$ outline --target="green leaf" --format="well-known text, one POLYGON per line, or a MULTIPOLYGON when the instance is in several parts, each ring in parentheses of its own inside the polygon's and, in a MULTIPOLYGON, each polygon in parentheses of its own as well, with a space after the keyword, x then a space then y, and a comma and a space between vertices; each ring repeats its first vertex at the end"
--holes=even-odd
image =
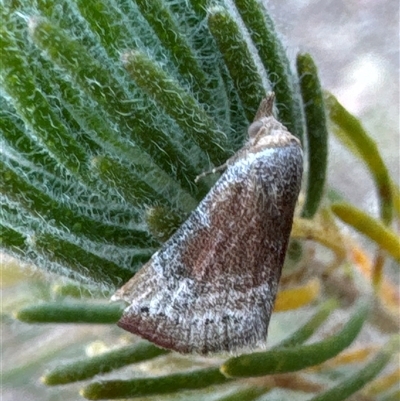
POLYGON ((53 295, 54 294, 56 298, 61 298, 70 297, 78 299, 89 298, 103 298, 107 299, 111 297, 113 291, 102 289, 96 286, 84 285, 73 282, 67 283, 56 283, 51 289, 53 295))
POLYGON ((104 324, 112 324, 117 322, 121 316, 124 308, 121 304, 114 303, 112 304, 86 304, 82 302, 78 303, 70 303, 54 302, 52 303, 44 303, 36 305, 31 305, 21 309, 15 313, 15 318, 27 323, 65 323, 104 324))
POLYGON ((265 97, 266 91, 263 86, 262 81, 257 69, 255 62, 237 22, 233 18, 223 7, 214 7, 209 10, 208 21, 209 28, 216 41, 218 47, 222 55, 242 104, 248 121, 253 121, 261 100, 265 97))
POLYGON ((228 377, 252 377, 261 376, 269 374, 293 372, 307 368, 321 363, 335 356, 350 345, 354 340, 360 331, 367 316, 369 308, 368 304, 364 301, 362 301, 351 318, 339 333, 317 343, 306 345, 280 349, 276 349, 266 352, 257 352, 228 359, 220 368, 222 373, 228 377))
POLYGON ((148 209, 146 213, 146 221, 148 225, 150 232, 157 238, 162 241, 168 240, 172 235, 180 226, 183 222, 181 216, 168 210, 161 206, 157 206, 148 209))
POLYGON ((190 159, 176 141, 171 139, 174 135, 169 135, 154 124, 154 120, 150 118, 152 114, 157 115, 157 111, 149 105, 144 109, 139 106, 131 93, 125 88, 127 82, 121 79, 115 70, 110 70, 103 66, 100 61, 90 56, 83 45, 77 41, 70 38, 68 34, 55 25, 41 18, 35 18, 30 21, 30 30, 32 39, 38 47, 44 50, 54 63, 65 69, 69 73, 81 90, 102 106, 108 113, 110 118, 118 124, 119 130, 132 139, 137 146, 150 155, 159 167, 178 180, 183 187, 190 192, 196 194, 196 188, 192 183, 198 173, 190 159))
POLYGON ((118 9, 117 5, 113 2, 101 0, 92 0, 88 2, 84 0, 76 0, 79 10, 89 25, 93 32, 95 32, 106 50, 109 56, 118 61, 120 50, 136 46, 138 37, 138 32, 134 29, 132 25, 138 25, 137 17, 135 23, 131 25, 122 11, 118 9))
MULTIPOLYGON (((55 269, 59 274, 68 276, 76 280, 91 284, 96 284, 100 286, 116 288, 130 279, 138 268, 151 257, 152 250, 145 250, 135 253, 131 257, 131 267, 120 266, 115 263, 84 249, 77 245, 53 235, 47 234, 35 236, 31 241, 33 249, 48 261, 63 267, 55 269)), ((48 265, 48 270, 51 270, 48 265)))
POLYGON ((201 18, 204 18, 206 15, 207 8, 209 1, 210 0, 190 0, 190 2, 197 15, 201 18))
POLYGON ((198 96, 201 103, 211 103, 210 94, 208 86, 207 78, 198 61, 188 41, 188 37, 181 32, 171 12, 163 1, 157 0, 134 0, 143 15, 153 29, 165 49, 170 52, 172 61, 176 65, 181 76, 191 83, 194 93, 198 96))
POLYGON ((317 313, 304 325, 289 337, 275 346, 274 348, 292 347, 303 343, 314 334, 319 327, 324 323, 331 313, 338 305, 337 300, 328 300, 321 305, 317 313))
POLYGON ((11 148, 22 157, 34 164, 40 167, 51 174, 60 174, 61 166, 58 166, 56 160, 47 153, 40 144, 32 139, 27 133, 24 127, 23 122, 17 115, 16 111, 2 96, 0 99, 0 127, 1 137, 7 144, 11 148))
POLYGON ((81 178, 86 182, 90 179, 87 174, 87 167, 88 155, 69 132, 68 129, 53 111, 51 106, 41 91, 37 90, 33 77, 30 73, 29 67, 13 38, 12 33, 1 27, 0 32, 0 54, 7 54, 7 57, 0 57, 0 67, 3 78, 3 86, 5 90, 12 99, 15 107, 19 114, 27 125, 33 130, 43 146, 47 148, 50 154, 62 165, 73 174, 81 178))
POLYGON ((309 401, 343 401, 363 387, 379 374, 382 370, 390 361, 393 356, 398 350, 400 345, 399 341, 400 337, 396 336, 384 347, 381 350, 375 358, 367 364, 364 368, 353 374, 348 378, 333 388, 314 397, 309 401))
POLYGON ((387 251, 395 260, 400 262, 400 238, 394 232, 379 221, 375 219, 368 214, 349 204, 344 202, 333 203, 331 207, 333 212, 342 220, 346 223, 352 226, 378 244, 379 247, 387 251))
POLYGON ((207 115, 205 111, 192 95, 182 87, 168 74, 159 66, 142 52, 138 51, 133 51, 126 54, 124 60, 126 69, 135 81, 137 85, 150 95, 176 122, 185 133, 190 138, 202 149, 208 154, 212 162, 218 165, 223 164, 230 156, 226 149, 228 147, 226 135, 221 132, 213 120, 207 115))
POLYGON ((325 102, 329 117, 333 125, 333 131, 338 138, 356 155, 365 163, 371 174, 375 182, 377 188, 380 205, 380 215, 382 220, 385 225, 389 225, 392 221, 393 215, 393 209, 392 186, 387 168, 380 154, 376 144, 371 138, 366 131, 359 120, 347 111, 331 93, 325 91, 325 102))
POLYGON ((0 226, 0 249, 5 250, 16 257, 25 258, 28 248, 26 245, 26 237, 13 229, 2 224, 0 226))
MULTIPOLYGON (((154 175, 148 179, 145 179, 148 172, 143 168, 144 172, 137 168, 135 172, 134 166, 127 166, 114 159, 104 156, 98 156, 92 160, 92 168, 107 185, 115 188, 124 198, 128 202, 135 207, 141 207, 148 205, 160 204, 165 206, 172 210, 172 200, 164 196, 163 191, 160 184, 155 190, 149 183, 155 178, 154 175)), ((182 194, 178 193, 181 197, 177 197, 176 202, 180 202, 182 207, 187 212, 191 211, 198 204, 193 199, 182 194)), ((160 176, 159 182, 164 184, 165 189, 165 182, 160 176)))
POLYGON ((74 234, 78 237, 85 237, 92 240, 111 244, 136 246, 140 247, 157 246, 158 244, 146 231, 123 228, 116 225, 108 225, 90 218, 85 215, 76 213, 70 208, 58 202, 39 190, 19 176, 11 169, 0 160, 0 174, 2 178, 2 184, 0 192, 6 196, 9 200, 18 204, 18 209, 23 209, 29 212, 33 217, 37 217, 46 222, 46 230, 50 226, 54 226, 62 230, 66 230, 74 234))
POLYGON ((104 374, 127 365, 149 360, 169 352, 146 342, 141 342, 136 344, 130 345, 109 351, 93 357, 80 359, 71 363, 60 365, 46 373, 41 379, 43 383, 50 386, 64 384, 84 380, 92 377, 98 374, 104 374))
POLYGON ((302 217, 311 219, 317 211, 323 197, 325 185, 328 153, 328 134, 323 96, 316 66, 312 58, 309 54, 298 54, 297 59, 297 71, 299 76, 301 93, 305 115, 308 151, 308 171, 306 197, 302 212, 302 217))
POLYGON ((202 389, 213 385, 222 384, 230 381, 219 372, 218 368, 204 369, 158 377, 141 379, 100 381, 92 383, 82 389, 80 393, 84 397, 90 400, 111 399, 130 398, 144 396, 157 395, 173 393, 184 390, 202 389))
POLYGON ((299 101, 296 95, 293 80, 293 75, 286 52, 275 30, 274 24, 271 18, 265 9, 263 4, 255 0, 235 0, 234 2, 248 30, 262 62, 267 71, 268 77, 276 97, 276 104, 278 111, 279 121, 288 128, 289 131, 303 142, 303 121, 299 101))

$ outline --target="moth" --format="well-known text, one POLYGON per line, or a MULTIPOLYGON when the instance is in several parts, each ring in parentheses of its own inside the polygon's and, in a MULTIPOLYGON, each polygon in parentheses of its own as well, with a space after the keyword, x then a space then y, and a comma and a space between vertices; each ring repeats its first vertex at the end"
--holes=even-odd
POLYGON ((128 304, 118 324, 121 328, 138 335, 164 348, 184 353, 193 352, 203 354, 257 347, 266 343, 269 322, 277 291, 292 225, 294 210, 300 189, 303 169, 303 155, 300 141, 272 116, 274 95, 270 94, 261 103, 253 123, 249 126, 247 143, 223 165, 210 172, 226 170, 208 194, 179 229, 151 258, 135 276, 116 292, 112 300, 125 300, 128 304))

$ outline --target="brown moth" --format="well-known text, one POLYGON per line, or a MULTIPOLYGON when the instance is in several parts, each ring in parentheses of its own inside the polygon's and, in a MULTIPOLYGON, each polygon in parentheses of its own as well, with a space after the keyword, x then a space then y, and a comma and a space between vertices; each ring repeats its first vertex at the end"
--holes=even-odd
POLYGON ((124 300, 129 304, 117 325, 148 340, 161 347, 184 353, 194 352, 202 354, 224 351, 233 351, 245 347, 256 347, 265 343, 272 311, 291 230, 294 211, 301 184, 303 165, 303 156, 300 141, 272 116, 274 94, 270 94, 261 104, 254 121, 248 129, 249 138, 245 146, 223 165, 211 172, 225 169, 224 173, 186 221, 152 258, 144 265, 142 269, 113 296, 113 300, 124 300))

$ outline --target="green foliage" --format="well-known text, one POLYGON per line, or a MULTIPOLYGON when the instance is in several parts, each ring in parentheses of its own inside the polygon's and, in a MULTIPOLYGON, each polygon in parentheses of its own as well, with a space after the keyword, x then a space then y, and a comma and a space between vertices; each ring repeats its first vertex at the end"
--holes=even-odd
POLYGON ((91 378, 98 374, 104 374, 130 364, 138 363, 142 361, 148 360, 169 352, 159 348, 151 344, 144 342, 126 346, 89 358, 81 359, 68 364, 63 364, 48 372, 42 377, 42 381, 48 385, 57 385, 70 383, 91 378))
MULTIPOLYGON (((64 323, 111 324, 110 335, 116 347, 98 355, 81 357, 64 364, 51 354, 52 367, 41 379, 48 386, 77 382, 126 368, 118 380, 105 377, 81 386, 81 394, 88 399, 134 398, 153 395, 158 399, 182 399, 255 400, 277 388, 309 394, 309 400, 344 400, 368 384, 390 361, 397 339, 388 342, 369 363, 349 358, 356 366, 349 378, 344 362, 334 358, 340 351, 352 353, 349 347, 362 328, 381 318, 366 306, 373 301, 361 302, 344 325, 322 335, 320 328, 341 301, 348 287, 353 288, 354 298, 366 291, 356 286, 361 277, 372 275, 376 293, 369 296, 387 312, 388 319, 394 319, 387 310, 398 306, 388 294, 394 289, 381 271, 386 256, 399 260, 399 239, 390 226, 399 207, 399 195, 375 144, 355 117, 349 114, 330 93, 323 93, 314 61, 309 54, 298 54, 297 71, 293 70, 267 10, 254 0, 235 0, 236 14, 225 1, 101 0, 32 0, 2 2, 0 36, 0 127, 1 149, 0 228, 2 252, 64 279, 56 289, 38 291, 17 304, 15 318, 28 323, 64 323), (126 343, 115 325, 123 306, 103 302, 114 290, 129 279, 174 232, 212 186, 211 178, 194 183, 197 175, 223 163, 244 144, 246 130, 267 90, 276 92, 278 119, 302 141, 308 162, 306 190, 302 193, 301 217, 295 216, 296 251, 289 258, 281 284, 302 282, 305 266, 319 266, 311 275, 337 279, 340 285, 314 292, 311 303, 334 297, 313 310, 312 318, 305 309, 295 313, 302 319, 289 334, 284 327, 275 346, 265 352, 246 351, 239 357, 219 355, 212 358, 180 357, 145 342, 126 343), (329 129, 366 165, 375 181, 380 205, 380 222, 345 202, 331 203, 325 195, 329 129), (353 263, 357 247, 335 224, 334 215, 366 235, 378 246, 377 257, 369 272, 353 263), (337 258, 333 263, 317 261, 312 240, 334 251, 337 258), (333 357, 341 368, 335 370, 328 364, 333 357)), ((299 298, 287 301, 293 311, 310 301, 299 298)), ((26 371, 31 372, 34 362, 26 362, 26 371)), ((24 374, 17 368, 8 377, 24 374)))
POLYGON ((353 318, 343 328, 341 332, 318 343, 314 343, 310 345, 300 345, 282 348, 278 348, 262 353, 253 353, 232 358, 226 361, 221 367, 221 371, 228 377, 251 377, 262 376, 273 373, 283 373, 292 372, 303 369, 309 366, 317 365, 335 356, 349 346, 353 341, 360 331, 365 320, 369 307, 363 303, 356 312, 353 318))
POLYGON ((384 224, 391 224, 393 217, 393 198, 391 180, 386 166, 379 153, 376 143, 370 138, 359 120, 350 114, 337 100, 333 95, 327 92, 325 95, 325 101, 332 128, 337 137, 358 157, 364 161, 374 179, 377 189, 380 202, 380 216, 384 224))
POLYGON ((33 323, 69 323, 74 322, 85 323, 106 324, 113 323, 117 321, 123 309, 120 305, 116 304, 104 305, 90 304, 86 305, 83 303, 76 304, 55 302, 29 306, 21 309, 16 314, 16 318, 22 321, 33 323))
POLYGON ((325 111, 325 107, 317 70, 314 62, 309 54, 298 54, 297 59, 297 70, 299 77, 300 87, 304 108, 307 135, 308 153, 309 172, 307 182, 307 187, 306 198, 302 213, 302 217, 307 218, 311 218, 315 215, 323 195, 326 176, 327 164, 328 142, 328 135, 325 111))
POLYGON ((352 375, 340 384, 325 392, 311 399, 311 401, 339 401, 353 394, 369 382, 386 366, 391 357, 391 355, 399 349, 399 337, 394 336, 385 347, 384 346, 373 360, 361 370, 352 375))
POLYGON ((206 388, 213 385, 224 384, 230 380, 220 373, 219 368, 208 368, 184 373, 172 374, 160 377, 128 380, 113 380, 94 382, 82 389, 81 395, 90 400, 107 399, 117 399, 129 397, 137 397, 149 395, 159 395, 173 393, 182 390, 189 390, 206 388))

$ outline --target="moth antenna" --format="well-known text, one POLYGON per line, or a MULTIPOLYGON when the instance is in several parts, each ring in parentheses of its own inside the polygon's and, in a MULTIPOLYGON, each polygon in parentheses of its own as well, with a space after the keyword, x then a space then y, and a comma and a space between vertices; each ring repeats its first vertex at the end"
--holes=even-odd
POLYGON ((196 183, 202 178, 208 175, 215 174, 215 173, 224 171, 227 167, 227 163, 225 163, 221 165, 212 169, 213 170, 206 171, 197 176, 194 181, 196 183))

